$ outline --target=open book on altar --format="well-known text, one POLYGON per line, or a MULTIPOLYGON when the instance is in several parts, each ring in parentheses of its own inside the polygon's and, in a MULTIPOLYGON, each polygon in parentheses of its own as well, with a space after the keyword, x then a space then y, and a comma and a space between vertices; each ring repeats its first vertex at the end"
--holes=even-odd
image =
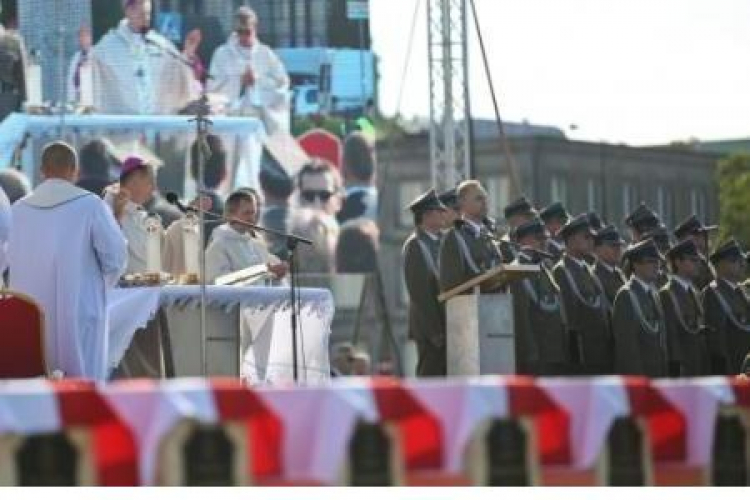
POLYGON ((260 265, 251 266, 216 278, 215 283, 217 285, 231 285, 240 286, 253 284, 267 279, 272 276, 266 264, 258 264, 260 265))
POLYGON ((541 267, 537 264, 501 264, 439 295, 437 300, 444 302, 454 297, 479 286, 481 293, 493 293, 499 291, 502 287, 511 282, 525 278, 540 271, 541 267))

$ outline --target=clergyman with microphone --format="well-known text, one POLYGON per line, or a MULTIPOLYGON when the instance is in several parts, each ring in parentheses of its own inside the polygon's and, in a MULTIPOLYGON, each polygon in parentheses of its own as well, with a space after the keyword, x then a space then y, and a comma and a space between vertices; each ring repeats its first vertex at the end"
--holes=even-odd
POLYGON ((92 57, 94 96, 94 107, 99 113, 140 115, 157 114, 173 114, 184 108, 188 103, 198 98, 201 89, 190 67, 179 60, 179 53, 171 42, 151 29, 152 0, 122 0, 125 15, 116 28, 110 30, 93 48, 92 57))

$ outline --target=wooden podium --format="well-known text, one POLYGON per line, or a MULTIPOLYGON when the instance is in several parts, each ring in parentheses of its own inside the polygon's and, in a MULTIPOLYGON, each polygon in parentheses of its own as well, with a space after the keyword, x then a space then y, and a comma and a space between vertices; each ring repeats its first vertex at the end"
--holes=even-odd
POLYGON ((508 283, 525 278, 540 271, 540 265, 507 264, 496 267, 477 276, 458 286, 439 295, 438 300, 446 303, 447 361, 448 376, 469 376, 487 374, 512 374, 516 373, 515 358, 515 344, 512 294, 503 291, 508 283))

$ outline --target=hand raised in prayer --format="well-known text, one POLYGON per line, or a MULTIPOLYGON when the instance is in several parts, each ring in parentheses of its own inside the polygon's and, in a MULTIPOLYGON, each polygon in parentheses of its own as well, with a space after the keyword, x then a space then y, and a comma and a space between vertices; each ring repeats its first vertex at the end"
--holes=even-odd
POLYGON ((285 262, 281 262, 277 264, 268 264, 268 268, 271 273, 276 277, 274 278, 280 279, 284 277, 288 273, 289 269, 289 265, 285 262))
POLYGON ((249 68, 243 73, 242 78, 242 86, 245 87, 252 86, 254 85, 256 80, 255 75, 252 69, 250 68, 249 68))

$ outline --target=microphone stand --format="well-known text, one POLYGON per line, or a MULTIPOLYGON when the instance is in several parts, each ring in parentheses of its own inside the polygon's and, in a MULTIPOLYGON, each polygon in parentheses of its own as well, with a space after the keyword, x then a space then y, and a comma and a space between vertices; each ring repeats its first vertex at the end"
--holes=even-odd
MULTIPOLYGON (((300 299, 296 255, 296 251, 300 243, 312 246, 313 241, 290 233, 286 233, 255 224, 246 222, 235 218, 228 218, 227 222, 241 225, 253 230, 277 236, 285 239, 289 257, 290 288, 289 293, 291 313, 290 321, 292 341, 292 352, 293 378, 296 384, 299 380, 298 345, 298 322, 300 310, 299 303, 300 299)), ((175 206, 184 213, 197 210, 193 207, 186 207, 180 203, 178 195, 169 192, 166 197, 167 201, 175 206)), ((199 213, 217 218, 224 218, 216 213, 204 210, 200 206, 199 213)), ((200 252, 205 260, 205 244, 200 252)), ((205 278, 200 281, 205 287, 205 278)), ((202 227, 205 222, 201 222, 202 227)))

